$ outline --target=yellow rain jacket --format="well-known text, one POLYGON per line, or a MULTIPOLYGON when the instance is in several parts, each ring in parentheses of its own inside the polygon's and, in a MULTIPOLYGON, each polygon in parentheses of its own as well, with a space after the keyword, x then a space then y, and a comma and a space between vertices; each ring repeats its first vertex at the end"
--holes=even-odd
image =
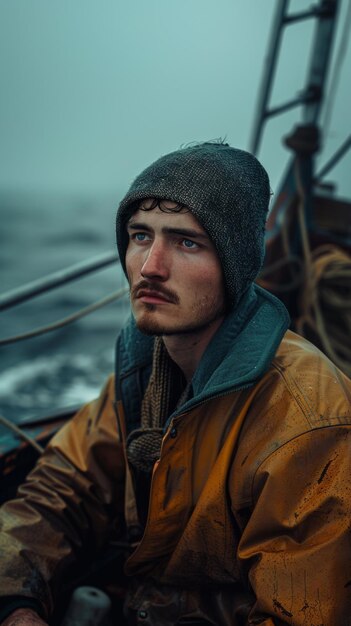
MULTIPOLYGON (((241 626, 245 625, 344 626, 351 625, 351 383, 324 355, 308 342, 287 330, 287 315, 281 303, 261 289, 254 286, 239 309, 229 316, 209 345, 192 382, 193 396, 167 421, 160 458, 154 466, 146 525, 141 539, 124 566, 129 585, 126 608, 129 624, 241 626)), ((48 616, 71 565, 88 551, 96 553, 119 528, 139 525, 132 473, 125 460, 125 437, 137 424, 138 407, 150 372, 152 338, 141 336, 132 323, 120 335, 117 351, 118 380, 111 376, 98 400, 87 405, 57 434, 19 492, 19 499, 6 504, 1 511, 0 560, 0 594, 4 597, 33 597, 48 616)))

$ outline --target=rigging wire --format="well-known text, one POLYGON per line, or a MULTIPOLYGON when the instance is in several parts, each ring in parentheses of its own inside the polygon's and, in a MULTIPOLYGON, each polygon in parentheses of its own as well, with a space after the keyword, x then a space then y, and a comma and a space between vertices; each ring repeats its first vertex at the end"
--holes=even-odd
POLYGON ((339 82, 340 80, 342 65, 345 59, 348 45, 349 36, 351 29, 351 0, 349 1, 347 12, 345 19, 342 33, 338 52, 336 58, 334 69, 332 76, 324 114, 324 119, 321 126, 324 130, 324 137, 328 137, 331 120, 332 110, 334 105, 339 82))
POLYGON ((298 290, 298 313, 294 320, 294 326, 298 334, 306 337, 319 346, 339 368, 339 369, 351 377, 351 349, 349 340, 351 332, 351 254, 334 244, 322 244, 312 250, 304 208, 306 196, 302 182, 299 164, 295 163, 295 176, 298 195, 298 201, 296 209, 297 225, 302 247, 301 263, 297 263, 295 255, 291 253, 288 229, 286 219, 281 229, 283 248, 283 256, 279 260, 265 267, 259 278, 259 284, 269 290, 277 293, 298 290), (271 278, 286 266, 293 278, 288 282, 284 277, 283 284, 273 283, 271 278))
MULTIPOLYGON (((32 331, 0 340, 0 346, 8 345, 15 342, 44 334, 63 327, 119 299, 128 293, 130 287, 125 287, 88 306, 81 309, 75 313, 49 325, 43 326, 32 331)), ((33 447, 38 454, 42 455, 45 449, 31 437, 21 428, 0 414, 0 424, 11 431, 18 437, 33 447)))
POLYGON ((315 182, 320 182, 335 166, 344 156, 351 147, 351 133, 343 143, 324 166, 319 170, 315 177, 315 182))
POLYGON ((0 311, 32 299, 37 296, 59 287, 89 274, 105 268, 109 265, 116 263, 119 260, 115 253, 108 252, 98 255, 85 261, 79 262, 65 269, 55 271, 43 278, 38 279, 16 288, 0 296, 0 311))
POLYGON ((267 266, 262 269, 259 275, 259 283, 262 287, 266 287, 268 290, 281 293, 286 293, 301 286, 303 279, 303 271, 304 265, 302 260, 297 255, 287 254, 286 256, 267 266), (285 267, 288 267, 290 271, 295 264, 297 272, 290 282, 279 283, 270 281, 267 277, 271 274, 274 274, 285 267))
POLYGON ((1 424, 11 431, 17 436, 23 440, 36 450, 36 451, 40 456, 44 452, 44 448, 39 444, 35 440, 25 433, 23 429, 20 428, 15 424, 0 414, 0 424, 1 424))
POLYGON ((308 336, 308 330, 312 331, 319 339, 322 349, 337 366, 350 377, 351 374, 351 350, 349 346, 350 323, 351 317, 351 292, 349 287, 351 274, 351 256, 335 246, 326 245, 317 247, 312 253, 304 210, 305 200, 305 192, 302 182, 299 164, 296 162, 296 181, 299 198, 297 215, 301 238, 305 267, 305 277, 300 306, 301 314, 296 321, 297 332, 303 336, 308 336))
POLYGON ((81 309, 75 313, 53 323, 40 327, 28 332, 21 334, 5 338, 0 340, 0 347, 14 343, 23 340, 36 337, 58 329, 76 321, 87 315, 92 313, 101 308, 121 298, 128 293, 130 287, 124 287, 96 302, 81 309))

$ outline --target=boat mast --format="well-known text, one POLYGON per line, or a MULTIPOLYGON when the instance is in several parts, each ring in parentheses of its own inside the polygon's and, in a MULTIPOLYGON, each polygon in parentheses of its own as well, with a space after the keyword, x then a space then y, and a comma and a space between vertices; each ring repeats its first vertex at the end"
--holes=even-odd
POLYGON ((295 107, 303 105, 302 114, 303 124, 316 125, 318 121, 324 95, 324 87, 330 62, 338 9, 339 0, 320 0, 317 4, 307 11, 293 14, 288 14, 289 0, 278 0, 271 34, 270 43, 260 89, 250 145, 250 149, 255 155, 259 151, 265 124, 268 119, 295 107), (316 19, 316 28, 306 86, 297 96, 278 106, 270 107, 270 99, 284 28, 289 25, 298 23, 309 19, 316 19))

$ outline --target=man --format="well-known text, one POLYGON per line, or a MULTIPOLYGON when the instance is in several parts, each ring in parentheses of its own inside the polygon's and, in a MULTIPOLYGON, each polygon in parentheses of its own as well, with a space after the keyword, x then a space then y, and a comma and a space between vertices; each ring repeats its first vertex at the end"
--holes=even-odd
POLYGON ((56 435, 14 501, 3 506, 0 575, 4 625, 19 626, 46 624, 71 565, 88 551, 96 554, 116 527, 126 531, 133 549, 124 569, 129 586, 124 609, 129 624, 241 626, 245 624, 280 624, 338 626, 351 625, 351 486, 350 482, 351 436, 350 381, 312 345, 288 330, 289 318, 281 302, 253 283, 261 267, 264 249, 264 228, 270 193, 267 173, 253 156, 224 144, 207 143, 172 152, 155 162, 136 179, 120 205, 117 217, 117 241, 121 262, 129 280, 133 318, 118 337, 115 380, 110 378, 99 399, 83 408, 67 426, 56 435))

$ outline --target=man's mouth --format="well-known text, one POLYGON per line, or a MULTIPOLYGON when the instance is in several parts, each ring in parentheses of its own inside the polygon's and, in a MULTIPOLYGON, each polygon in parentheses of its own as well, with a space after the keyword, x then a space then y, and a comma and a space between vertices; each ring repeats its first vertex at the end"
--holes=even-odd
POLYGON ((179 300, 177 295, 169 290, 165 289, 160 289, 144 284, 140 284, 135 286, 132 290, 132 299, 136 299, 141 301, 145 303, 156 304, 177 304, 179 300))
POLYGON ((163 293, 158 291, 143 288, 137 291, 136 298, 146 303, 155 303, 153 304, 162 303, 172 303, 173 301, 163 293))

